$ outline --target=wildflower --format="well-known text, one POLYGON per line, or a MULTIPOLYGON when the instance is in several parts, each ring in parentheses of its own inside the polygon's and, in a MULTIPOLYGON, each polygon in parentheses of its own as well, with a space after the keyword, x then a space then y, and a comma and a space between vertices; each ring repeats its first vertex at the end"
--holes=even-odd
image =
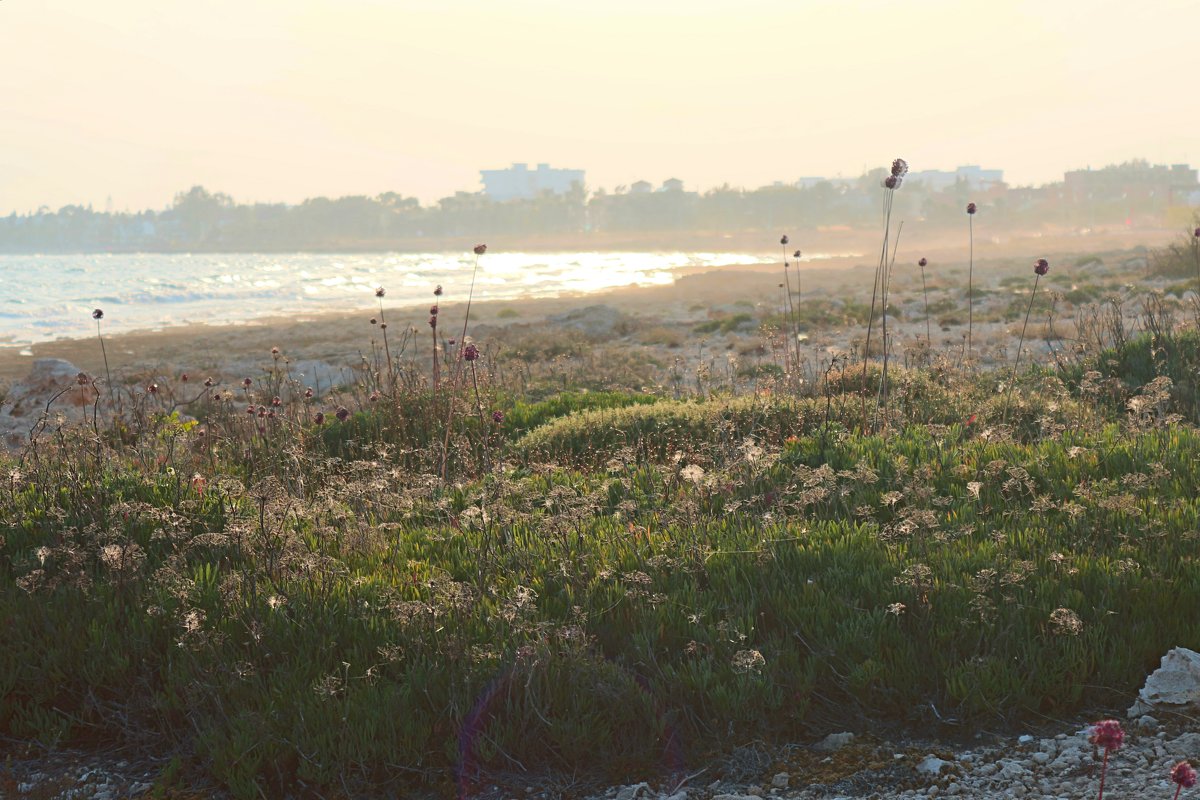
POLYGON ((906 608, 905 604, 901 602, 894 602, 896 603, 889 604, 887 608, 887 613, 897 616, 905 612, 906 608))
POLYGON ((385 296, 385 288, 381 286, 375 289, 375 295, 377 298, 381 298, 385 296))
POLYGON ((1194 237, 1198 239, 1200 239, 1200 227, 1197 227, 1194 232, 1194 237))
POLYGON ((381 330, 386 330, 388 326, 386 322, 380 323, 380 326, 379 326, 381 330))
POLYGON ((1092 744, 1110 750, 1118 750, 1123 744, 1124 732, 1119 721, 1114 719, 1106 719, 1093 724, 1089 740, 1092 744))
POLYGON ((273 346, 271 349, 271 353, 274 358, 278 358, 281 352, 279 347, 273 346))
POLYGON ((278 396, 274 396, 271 402, 273 407, 280 407, 282 404, 282 399, 278 396))
POLYGON ((1047 260, 1043 258, 1039 258, 1035 263, 1034 270, 1038 276, 1043 276, 1047 274, 1049 269, 1049 265, 1047 260))
POLYGON ((447 344, 452 347, 457 345, 457 338, 451 338, 447 340, 447 344))
POLYGON ((908 163, 903 158, 898 158, 893 161, 891 168, 891 175, 897 178, 902 178, 907 175, 909 168, 908 163))
POLYGON ((307 399, 311 399, 314 395, 314 391, 311 387, 307 387, 304 393, 304 397, 307 399))
POLYGON ((380 397, 379 391, 372 391, 368 398, 370 402, 376 402, 380 397))
POLYGON ((923 257, 919 260, 918 265, 923 268, 927 266, 928 262, 926 258, 923 257))
POLYGON ((151 382, 146 388, 146 393, 153 395, 157 393, 158 389, 157 384, 151 382))
POLYGON ((973 201, 967 204, 966 210, 969 215, 974 215, 977 210, 977 206, 973 201))
POLYGON ((90 381, 89 376, 83 372, 79 372, 76 377, 76 381, 78 385, 83 386, 87 385, 90 381))
POLYGON ((802 251, 798 249, 793 253, 793 257, 798 260, 800 259, 802 255, 802 251))
POLYGON ((439 312, 438 306, 435 305, 430 307, 430 312, 429 312, 431 316, 436 316, 439 312))
POLYGON ((496 410, 492 412, 491 418, 494 424, 498 425, 503 423, 504 417, 503 411, 496 410))
POLYGON ((244 378, 242 383, 245 388, 249 388, 253 382, 251 378, 248 377, 244 378))
POLYGON ((463 349, 463 358, 468 361, 473 361, 478 359, 480 355, 480 352, 477 346, 473 343, 468 343, 463 349))
POLYGON ((429 326, 436 329, 437 325, 437 316, 430 316, 429 321, 429 326))
POLYGON ((92 318, 97 321, 102 319, 104 317, 104 313, 102 309, 97 308, 92 311, 92 318))
MULTIPOLYGON (((1170 780, 1178 785, 1179 789, 1186 788, 1191 788, 1195 786, 1197 782, 1197 772, 1188 761, 1181 761, 1172 767, 1170 771, 1170 780)), ((1200 229, 1197 228, 1198 238, 1200 238, 1200 229)), ((1177 796, 1179 791, 1177 788, 1177 796)))
POLYGON ((780 244, 786 246, 789 242, 789 238, 787 235, 783 235, 780 240, 780 244))
POLYGON ((252 403, 247 407, 246 414, 252 415, 256 413, 256 408, 252 403))
POLYGON ((735 672, 743 674, 753 672, 758 673, 766 664, 765 659, 761 652, 752 649, 737 651, 731 660, 731 666, 735 672))
POLYGON ((325 416, 323 412, 317 412, 314 417, 315 424, 319 426, 324 424, 325 420, 325 416))
POLYGON ((443 293, 443 289, 441 285, 437 285, 434 291, 435 296, 441 296, 443 293))
POLYGON ((344 422, 350 416, 350 412, 343 406, 338 408, 335 414, 338 420, 344 422))
POLYGON ((893 190, 899 188, 902 183, 902 178, 894 175, 890 175, 884 180, 883 184, 885 188, 893 190))
POLYGON ((487 244, 477 244, 473 249, 474 254, 481 255, 485 253, 487 249, 487 244))
POLYGON ((189 377, 188 373, 185 372, 180 375, 180 381, 185 383, 189 381, 189 377))
POLYGON ((204 386, 207 388, 211 388, 214 384, 212 377, 208 378, 204 381, 204 386))

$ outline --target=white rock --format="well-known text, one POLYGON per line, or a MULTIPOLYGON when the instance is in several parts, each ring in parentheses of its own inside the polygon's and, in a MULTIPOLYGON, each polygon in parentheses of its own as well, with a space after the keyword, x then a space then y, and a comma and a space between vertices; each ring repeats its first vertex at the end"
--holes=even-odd
POLYGON ((1025 734, 1018 737, 1018 742, 1021 744, 1027 744, 1033 741, 1035 737, 1029 734, 1025 734))
POLYGON ((1167 742, 1165 744, 1166 751, 1174 756, 1190 759, 1200 757, 1200 733, 1190 732, 1181 735, 1173 741, 1167 742))
POLYGON ((1148 677, 1137 698, 1128 713, 1131 718, 1140 717, 1156 706, 1179 708, 1191 706, 1200 706, 1200 653, 1181 647, 1176 647, 1163 656, 1159 668, 1148 677))
POLYGON ((946 767, 950 766, 950 762, 941 759, 931 754, 926 756, 915 768, 918 773, 937 776, 946 767))
POLYGON ((650 788, 647 782, 643 782, 638 784, 622 787, 617 793, 616 800, 635 800, 640 796, 643 791, 649 794, 650 788))
POLYGON ((771 782, 772 787, 778 789, 784 789, 788 788, 790 781, 790 775, 785 772, 781 772, 774 775, 771 782))
POLYGON ((821 742, 814 745, 813 749, 822 752, 833 752, 839 750, 853 742, 855 737, 853 733, 846 732, 828 734, 821 742))

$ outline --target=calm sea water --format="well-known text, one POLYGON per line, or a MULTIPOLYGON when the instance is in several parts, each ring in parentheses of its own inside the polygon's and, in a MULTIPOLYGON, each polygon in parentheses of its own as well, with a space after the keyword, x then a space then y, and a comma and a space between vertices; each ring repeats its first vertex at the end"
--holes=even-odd
MULTIPOLYGON (((104 328, 109 333, 195 324, 231 324, 272 316, 374 308, 374 287, 385 286, 390 307, 430 302, 434 285, 443 284, 445 303, 466 299, 473 260, 460 254, 430 253, 426 254, 293 254, 193 255, 177 254, 0 255, 0 346, 22 347, 34 342, 95 335, 95 324, 89 315, 97 306, 105 311, 104 328)), ((489 253, 482 257, 475 289, 477 299, 509 299, 592 292, 634 284, 663 284, 672 282, 681 270, 738 263, 770 263, 772 256, 729 253, 489 253)))

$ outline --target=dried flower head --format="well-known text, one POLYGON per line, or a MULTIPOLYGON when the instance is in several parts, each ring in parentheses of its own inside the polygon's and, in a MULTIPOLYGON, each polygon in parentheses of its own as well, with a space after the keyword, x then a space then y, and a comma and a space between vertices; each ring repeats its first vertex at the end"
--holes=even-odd
POLYGON ((437 316, 431 315, 429 319, 429 326, 436 329, 437 325, 437 316))
POLYGON ((79 372, 76 377, 76 381, 78 385, 83 386, 87 385, 90 381, 89 376, 83 372, 79 372))
POLYGON ((92 319, 99 320, 103 318, 104 314, 103 310, 99 308, 95 308, 92 313, 92 319))
POLYGON ((443 289, 441 285, 437 285, 434 291, 435 296, 441 296, 443 293, 443 289))
POLYGON ((969 215, 974 215, 977 211, 977 206, 973 201, 967 204, 966 210, 969 215))
POLYGON ((894 190, 900 187, 902 183, 902 178, 894 175, 889 175, 883 182, 883 186, 888 189, 894 190))
POLYGON ((923 268, 927 266, 928 263, 927 258, 922 257, 918 262, 918 265, 923 268))
POLYGON ((1039 258, 1035 263, 1034 270, 1038 276, 1043 276, 1047 274, 1049 269, 1049 265, 1047 260, 1043 258, 1039 258))
POLYGON ((214 384, 213 378, 209 377, 204 382, 204 386, 207 388, 212 388, 214 384))
POLYGON ((480 355, 480 352, 477 346, 473 343, 467 343, 463 349, 463 358, 467 361, 474 361, 478 359, 480 355))
POLYGON ((336 411, 335 415, 339 421, 345 421, 350 415, 350 411, 343 406, 340 406, 336 411))
POLYGON ((780 244, 783 245, 787 245, 789 242, 789 238, 787 235, 783 235, 780 240, 780 244))
MULTIPOLYGON (((1188 761, 1181 761, 1173 766, 1170 772, 1170 780, 1183 788, 1191 788, 1195 786, 1197 782, 1197 772, 1188 761)), ((1200 235, 1200 229, 1198 229, 1198 235, 1200 235)))
POLYGON ((375 295, 378 299, 384 297, 386 292, 384 287, 377 287, 375 291, 375 295))
POLYGON ((314 395, 314 390, 310 387, 306 387, 304 394, 305 399, 311 399, 314 395))
POLYGON ((1089 740, 1092 744, 1110 750, 1117 750, 1123 745, 1124 732, 1119 721, 1114 719, 1106 719, 1093 724, 1089 740))
POLYGON ((908 163, 903 158, 898 158, 893 161, 891 168, 891 175, 898 178, 902 178, 906 176, 909 170, 908 163))
POLYGON ((800 259, 802 256, 802 251, 798 249, 793 253, 793 257, 796 259, 800 259))
POLYGON ((278 396, 274 396, 271 402, 273 407, 280 407, 282 404, 282 399, 278 396))
POLYGON ((146 393, 153 395, 158 392, 158 387, 156 383, 150 383, 146 388, 146 393))
POLYGON ((314 417, 315 424, 319 425, 323 425, 325 421, 325 416, 323 412, 317 412, 314 417))
POLYGON ((271 354, 274 358, 278 358, 281 353, 280 348, 274 345, 271 349, 271 354))
POLYGON ((477 244, 473 249, 474 255, 481 255, 485 253, 487 249, 487 244, 477 244))

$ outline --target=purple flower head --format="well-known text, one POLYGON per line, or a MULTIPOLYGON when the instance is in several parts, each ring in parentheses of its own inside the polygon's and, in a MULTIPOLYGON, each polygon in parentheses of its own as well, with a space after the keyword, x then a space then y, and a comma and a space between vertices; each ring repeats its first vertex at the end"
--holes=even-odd
POLYGON ((209 377, 204 382, 204 386, 207 388, 212 388, 214 384, 213 378, 209 377))
POLYGON ((487 244, 477 244, 473 249, 474 254, 481 255, 485 253, 487 249, 487 244))
POLYGON ((908 163, 903 158, 898 158, 893 161, 891 168, 891 175, 898 178, 902 178, 906 176, 909 170, 908 163))
POLYGON ((439 308, 435 305, 430 307, 430 312, 429 312, 431 316, 436 316, 439 312, 439 308))
POLYGON ((86 386, 90 381, 89 376, 84 372, 79 372, 76 377, 76 381, 78 385, 82 386, 86 386))
POLYGON ((375 295, 378 299, 384 297, 386 292, 385 288, 381 286, 375 289, 375 295))
POLYGON ((789 236, 785 235, 781 237, 780 242, 781 245, 787 245, 789 242, 789 236))
POLYGON ((436 329, 437 325, 437 316, 431 315, 429 319, 429 327, 436 329))
POLYGON ((927 266, 928 262, 926 258, 923 257, 919 260, 918 265, 923 268, 927 266))
POLYGON ((325 416, 323 412, 319 412, 314 416, 314 420, 317 425, 322 425, 325 421, 325 416))
POLYGON ((257 411, 256 407, 251 403, 246 410, 247 415, 254 415, 257 411))
POLYGON ((478 359, 480 355, 480 352, 477 346, 473 343, 467 343, 463 349, 463 358, 467 361, 473 361, 478 359))
POLYGON ((793 253, 793 257, 796 259, 800 259, 802 256, 802 251, 798 249, 793 253))
POLYGON ((1049 265, 1047 259, 1041 258, 1035 262, 1034 271, 1039 276, 1043 276, 1047 274, 1049 270, 1049 265))
POLYGON ((437 285, 434 291, 435 296, 441 296, 443 293, 443 289, 441 285, 437 285))
POLYGON ((92 313, 92 319, 99 320, 103 318, 104 314, 103 309, 95 308, 92 313))
POLYGON ((1108 750, 1117 750, 1122 746, 1125 734, 1119 721, 1114 719, 1107 719, 1095 723, 1092 727, 1089 741, 1093 744, 1108 750))
POLYGON ((282 399, 278 396, 274 396, 271 402, 273 407, 280 407, 282 404, 282 399))
POLYGON ((314 395, 314 391, 311 387, 307 387, 304 394, 304 398, 311 399, 314 395))
POLYGON ((883 186, 888 189, 894 190, 900 187, 902 183, 902 178, 895 175, 889 175, 883 182, 883 186))
POLYGON ((1170 771, 1170 780, 1183 788, 1191 788, 1195 786, 1197 782, 1197 772, 1188 761, 1181 761, 1174 765, 1170 771))
POLYGON ((249 388, 253 382, 251 378, 248 377, 244 378, 242 383, 245 388, 249 388))
POLYGON ((337 409, 335 415, 338 420, 343 422, 349 418, 350 414, 349 410, 342 406, 337 409))
POLYGON ((1194 232, 1194 237, 1198 239, 1200 239, 1200 227, 1197 227, 1194 232))
POLYGON ((455 338, 451 338, 447 340, 447 344, 450 346, 454 346, 457 344, 457 340, 455 338))
POLYGON ((156 383, 150 383, 146 388, 146 393, 153 395, 158 393, 158 387, 156 383))
POLYGON ((181 382, 185 383, 189 381, 189 377, 188 373, 185 372, 181 374, 180 378, 181 382))
POLYGON ((502 424, 504 419, 504 415, 502 411, 498 410, 494 410, 491 415, 493 423, 497 425, 502 424))
POLYGON ((966 210, 969 215, 974 215, 977 211, 977 206, 973 201, 967 204, 966 210))

